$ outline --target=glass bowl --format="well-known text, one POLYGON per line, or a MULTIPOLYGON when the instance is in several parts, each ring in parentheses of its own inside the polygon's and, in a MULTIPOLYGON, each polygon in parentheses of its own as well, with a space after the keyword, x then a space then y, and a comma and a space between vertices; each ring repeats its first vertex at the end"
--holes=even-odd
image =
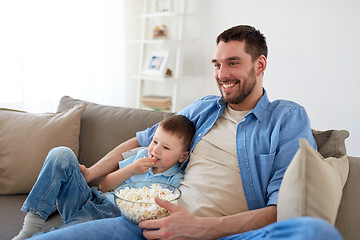
POLYGON ((168 184, 161 183, 157 182, 135 182, 131 183, 123 184, 114 191, 116 205, 120 210, 122 215, 128 220, 136 224, 142 221, 154 219, 158 219, 169 215, 169 212, 165 209, 156 204, 154 200, 156 196, 163 199, 170 201, 172 203, 177 204, 178 200, 181 196, 181 191, 177 188, 168 184))

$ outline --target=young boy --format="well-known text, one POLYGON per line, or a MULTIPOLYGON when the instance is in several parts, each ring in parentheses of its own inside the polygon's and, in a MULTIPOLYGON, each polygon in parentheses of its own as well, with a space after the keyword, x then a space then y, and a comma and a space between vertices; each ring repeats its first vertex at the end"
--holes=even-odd
POLYGON ((119 169, 105 177, 99 185, 99 191, 95 188, 89 187, 80 171, 78 160, 74 154, 70 149, 63 147, 52 149, 45 160, 43 167, 38 178, 21 209, 22 211, 27 212, 22 230, 14 239, 25 239, 40 231, 45 221, 52 211, 55 202, 64 222, 63 227, 91 220, 120 216, 121 214, 114 201, 106 192, 113 190, 124 182, 141 181, 153 181, 171 184, 177 187, 184 176, 179 171, 179 164, 185 161, 189 154, 189 149, 192 138, 195 132, 194 124, 184 116, 180 115, 173 115, 160 122, 151 143, 147 149, 143 149, 137 152, 136 155, 119 162, 119 169))

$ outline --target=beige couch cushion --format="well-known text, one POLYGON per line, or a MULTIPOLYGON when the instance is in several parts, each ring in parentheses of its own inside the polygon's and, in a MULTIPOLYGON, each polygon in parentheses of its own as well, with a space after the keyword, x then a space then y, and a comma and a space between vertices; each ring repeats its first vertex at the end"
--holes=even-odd
POLYGON ((325 158, 330 157, 334 157, 338 158, 344 156, 346 153, 345 139, 349 137, 349 132, 345 130, 332 130, 322 131, 312 130, 312 132, 317 143, 318 148, 318 152, 325 158))
POLYGON ((343 236, 344 240, 356 240, 360 239, 360 209, 359 205, 360 201, 360 189, 359 185, 360 181, 360 157, 348 157, 349 161, 349 170, 348 179, 343 189, 343 195, 339 209, 335 225, 343 236))
POLYGON ((284 176, 279 193, 278 204, 278 221, 301 216, 312 216, 321 218, 329 222, 334 225, 342 196, 342 190, 347 179, 349 168, 349 163, 346 155, 339 158, 331 157, 324 159, 321 154, 312 148, 305 139, 300 139, 300 147, 289 166, 284 176))
MULTIPOLYGON (((111 106, 102 105, 89 102, 86 102, 86 109, 81 118, 81 124, 79 162, 88 167, 91 166, 119 144, 135 136, 136 132, 147 128, 160 121, 170 115, 171 113, 160 112, 111 106)), ((84 102, 84 101, 65 96, 61 98, 58 108, 58 111, 62 111, 70 108, 77 104, 84 102)), ((99 183, 97 181, 92 184, 93 185, 99 183)))
POLYGON ((85 108, 85 104, 80 104, 65 112, 57 113, 34 114, 26 112, 6 109, 0 109, 0 194, 15 194, 28 193, 35 182, 42 166, 44 159, 51 148, 58 146, 66 146, 70 148, 77 154, 79 145, 80 119, 85 108))

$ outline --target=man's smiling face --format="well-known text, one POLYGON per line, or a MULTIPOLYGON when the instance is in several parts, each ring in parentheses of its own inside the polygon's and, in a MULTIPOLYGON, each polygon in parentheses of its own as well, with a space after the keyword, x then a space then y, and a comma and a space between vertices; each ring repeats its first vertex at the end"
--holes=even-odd
POLYGON ((219 42, 216 49, 214 59, 212 60, 215 70, 214 72, 216 81, 224 101, 228 103, 231 107, 240 104, 250 96, 254 89, 258 84, 255 71, 255 61, 252 61, 251 55, 245 52, 245 42, 235 41, 228 42, 219 42))

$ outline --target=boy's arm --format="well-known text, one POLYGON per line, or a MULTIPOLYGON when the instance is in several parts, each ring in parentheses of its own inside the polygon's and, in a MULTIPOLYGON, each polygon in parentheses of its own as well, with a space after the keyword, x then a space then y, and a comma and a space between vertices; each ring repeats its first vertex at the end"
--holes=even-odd
POLYGON ((143 174, 147 172, 151 166, 153 166, 155 162, 155 160, 151 158, 141 158, 137 160, 136 160, 130 164, 109 174, 103 179, 99 185, 99 190, 103 192, 111 191, 113 190, 124 182, 132 176, 136 174, 143 174))
POLYGON ((88 183, 98 178, 106 175, 117 170, 118 168, 118 162, 122 160, 123 160, 122 153, 134 148, 139 147, 139 145, 136 137, 134 137, 122 143, 115 148, 107 154, 95 164, 92 167, 88 168, 82 165, 80 165, 80 169, 85 178, 88 183))

